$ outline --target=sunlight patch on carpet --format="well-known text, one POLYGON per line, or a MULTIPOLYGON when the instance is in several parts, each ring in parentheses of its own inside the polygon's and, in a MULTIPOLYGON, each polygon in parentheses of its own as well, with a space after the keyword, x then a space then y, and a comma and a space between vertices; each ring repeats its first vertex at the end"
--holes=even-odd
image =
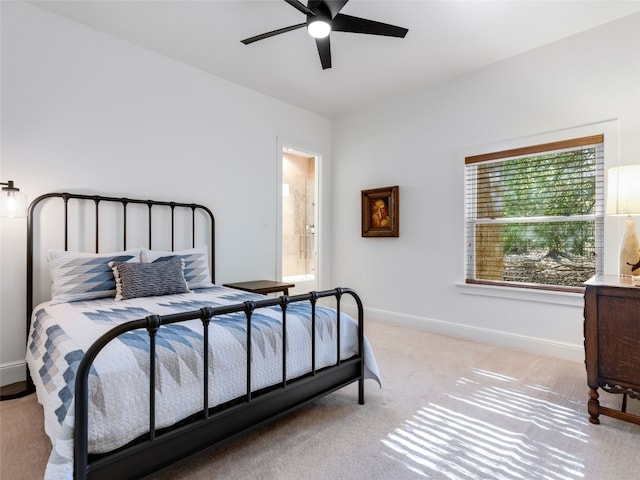
POLYGON ((585 478, 585 468, 582 454, 586 449, 587 435, 582 431, 587 417, 574 405, 575 401, 542 385, 525 385, 514 378, 473 368, 468 377, 460 378, 454 391, 447 394, 446 406, 430 402, 381 441, 388 449, 384 455, 399 462, 414 474, 430 479, 479 480, 491 479, 510 480, 546 479, 551 480, 577 480, 585 478))

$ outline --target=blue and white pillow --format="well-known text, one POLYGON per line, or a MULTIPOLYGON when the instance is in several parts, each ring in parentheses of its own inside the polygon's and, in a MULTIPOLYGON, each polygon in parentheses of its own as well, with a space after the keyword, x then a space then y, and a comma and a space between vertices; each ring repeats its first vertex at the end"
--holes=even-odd
POLYGON ((141 248, 137 248, 119 252, 96 254, 58 250, 50 250, 47 255, 52 278, 51 299, 52 303, 60 303, 108 297, 114 297, 116 293, 116 284, 109 262, 123 262, 140 263, 141 248))
POLYGON ((157 296, 186 293, 189 291, 184 275, 184 260, 174 255, 170 260, 152 263, 126 263, 110 262, 109 265, 112 269, 116 283, 116 293, 115 300, 117 301, 140 297, 157 296))
POLYGON ((171 258, 177 256, 185 261, 184 275, 190 290, 201 288, 209 288, 213 286, 209 269, 209 265, 207 247, 205 245, 191 249, 173 252, 143 249, 141 255, 142 263, 152 263, 169 260, 171 258))

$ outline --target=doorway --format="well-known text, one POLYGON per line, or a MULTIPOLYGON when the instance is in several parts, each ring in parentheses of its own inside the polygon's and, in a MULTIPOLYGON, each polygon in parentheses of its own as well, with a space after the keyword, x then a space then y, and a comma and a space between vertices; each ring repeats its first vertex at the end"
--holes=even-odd
POLYGON ((282 154, 282 206, 281 271, 282 281, 295 284, 294 293, 303 293, 318 289, 318 234, 317 230, 318 222, 318 156, 312 153, 302 151, 283 145, 282 154))

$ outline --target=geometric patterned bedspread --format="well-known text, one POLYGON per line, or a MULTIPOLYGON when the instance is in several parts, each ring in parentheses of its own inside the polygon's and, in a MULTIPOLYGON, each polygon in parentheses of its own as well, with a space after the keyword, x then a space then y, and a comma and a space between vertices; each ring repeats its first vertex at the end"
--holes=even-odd
MULTIPOLYGON (((45 477, 49 479, 73 478, 74 385, 76 369, 85 351, 98 337, 118 324, 153 314, 163 315, 195 310, 205 306, 230 305, 265 297, 220 286, 183 294, 116 301, 112 298, 56 304, 43 303, 33 311, 26 358, 35 385, 38 401, 44 406, 45 430, 53 445, 45 477)), ((148 432, 149 344, 147 331, 143 329, 125 333, 110 343, 96 358, 89 379, 89 448, 91 453, 104 453, 115 449, 148 432)), ((156 428, 168 427, 202 409, 203 327, 200 319, 160 327, 156 340, 156 428)), ((209 390, 210 408, 246 394, 246 317, 241 313, 214 317, 209 324, 209 390)), ((280 307, 255 310, 252 316, 252 389, 257 390, 282 381, 282 329, 280 307)), ((310 302, 295 302, 287 307, 287 377, 294 378, 311 370, 310 302)), ((336 311, 316 304, 316 369, 336 363, 336 311)), ((357 353, 357 324, 347 314, 341 313, 341 358, 346 359, 357 353)), ((380 382, 377 366, 370 345, 365 339, 365 376, 380 382)))

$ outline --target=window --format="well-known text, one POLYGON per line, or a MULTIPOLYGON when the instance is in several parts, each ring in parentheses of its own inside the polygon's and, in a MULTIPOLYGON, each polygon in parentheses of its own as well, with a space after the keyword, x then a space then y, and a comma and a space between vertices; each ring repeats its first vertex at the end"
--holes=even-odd
POLYGON ((603 134, 469 157, 465 158, 465 205, 466 283, 475 283, 570 291, 581 291, 582 283, 595 274, 602 272, 604 196, 604 157, 603 134))

